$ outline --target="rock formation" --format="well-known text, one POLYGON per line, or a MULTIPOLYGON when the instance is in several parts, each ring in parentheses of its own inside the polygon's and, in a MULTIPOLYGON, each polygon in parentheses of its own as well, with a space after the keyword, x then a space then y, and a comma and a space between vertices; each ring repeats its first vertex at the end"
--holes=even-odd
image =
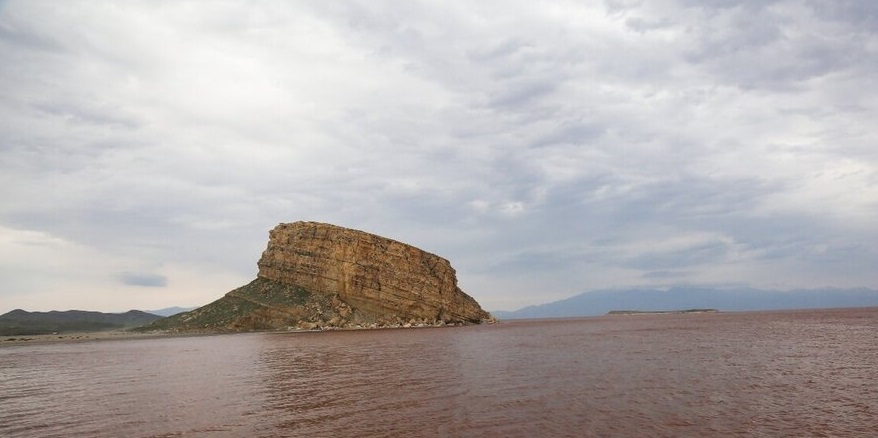
POLYGON ((298 222, 278 225, 270 232, 268 245, 258 263, 258 279, 228 293, 223 298, 201 308, 167 318, 144 328, 151 329, 222 331, 334 328, 364 328, 479 323, 493 319, 476 301, 458 287, 455 271, 446 259, 397 241, 361 231, 315 222, 298 222))

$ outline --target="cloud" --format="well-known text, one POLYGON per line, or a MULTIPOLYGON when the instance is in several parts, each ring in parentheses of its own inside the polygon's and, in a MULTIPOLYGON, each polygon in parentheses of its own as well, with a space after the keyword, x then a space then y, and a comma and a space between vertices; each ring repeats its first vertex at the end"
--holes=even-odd
POLYGON ((167 286, 168 282, 167 278, 162 275, 151 273, 140 273, 124 272, 119 275, 121 281, 126 285, 148 287, 163 287, 167 286))
MULTIPOLYGON (((119 281, 160 285, 149 292, 187 287, 203 291, 199 302, 227 291, 227 281, 252 278, 269 229, 280 221, 319 220, 370 231, 415 244, 452 260, 463 288, 489 307, 514 308, 595 288, 642 285, 747 283, 757 287, 878 286, 876 251, 863 243, 878 239, 872 221, 878 211, 878 150, 874 146, 876 47, 875 7, 861 2, 724 1, 712 3, 665 0, 657 2, 483 2, 463 5, 320 2, 303 4, 226 2, 210 4, 172 2, 122 3, 15 1, 0 4, 0 60, 17 68, 0 70, 0 227, 65 241, 64 258, 86 251, 93 260, 124 260, 68 283, 76 292, 119 281), (229 276, 198 286, 198 273, 229 276)), ((11 250, 0 251, 11 287, 1 294, 35 297, 37 278, 68 274, 67 268, 41 266, 35 259, 14 262, 11 250)), ((155 302, 150 308, 191 303, 155 302)))
POLYGON ((681 271, 667 271, 663 270, 661 271, 652 271, 642 274, 642 277, 648 279, 670 279, 685 278, 691 275, 691 272, 681 271))

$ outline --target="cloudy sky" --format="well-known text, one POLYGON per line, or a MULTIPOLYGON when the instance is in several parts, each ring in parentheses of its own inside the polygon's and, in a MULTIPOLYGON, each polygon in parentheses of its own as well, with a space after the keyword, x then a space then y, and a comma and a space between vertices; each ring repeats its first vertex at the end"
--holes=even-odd
POLYGON ((407 242, 451 260, 461 287, 490 310, 508 310, 564 298, 591 289, 640 285, 745 285, 768 288, 878 286, 878 3, 870 0, 736 0, 478 1, 53 1, 0 1, 0 310, 120 310, 202 305, 253 279, 270 229, 282 221, 313 220, 364 230, 407 242))

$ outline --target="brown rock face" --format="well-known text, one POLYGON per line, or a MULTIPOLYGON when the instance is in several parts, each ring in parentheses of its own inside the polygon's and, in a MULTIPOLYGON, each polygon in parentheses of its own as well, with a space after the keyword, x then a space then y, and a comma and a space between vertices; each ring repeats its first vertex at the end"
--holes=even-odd
POLYGON ((354 309, 384 319, 396 319, 402 321, 480 322, 491 318, 474 299, 458 288, 455 271, 447 260, 409 245, 369 233, 317 222, 297 222, 278 225, 271 231, 268 246, 258 263, 259 269, 258 277, 307 290, 312 293, 336 297, 354 309))

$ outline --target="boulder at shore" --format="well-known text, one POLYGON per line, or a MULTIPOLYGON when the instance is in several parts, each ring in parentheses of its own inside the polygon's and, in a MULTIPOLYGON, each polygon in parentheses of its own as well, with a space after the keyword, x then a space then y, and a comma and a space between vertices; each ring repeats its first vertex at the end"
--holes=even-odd
POLYGON ((277 225, 270 233, 268 245, 258 263, 259 270, 257 279, 228 293, 220 299, 202 307, 157 321, 140 329, 188 332, 215 332, 304 329, 405 327, 479 323, 493 319, 477 302, 458 287, 455 271, 446 259, 397 241, 365 232, 317 222, 297 222, 277 225))

